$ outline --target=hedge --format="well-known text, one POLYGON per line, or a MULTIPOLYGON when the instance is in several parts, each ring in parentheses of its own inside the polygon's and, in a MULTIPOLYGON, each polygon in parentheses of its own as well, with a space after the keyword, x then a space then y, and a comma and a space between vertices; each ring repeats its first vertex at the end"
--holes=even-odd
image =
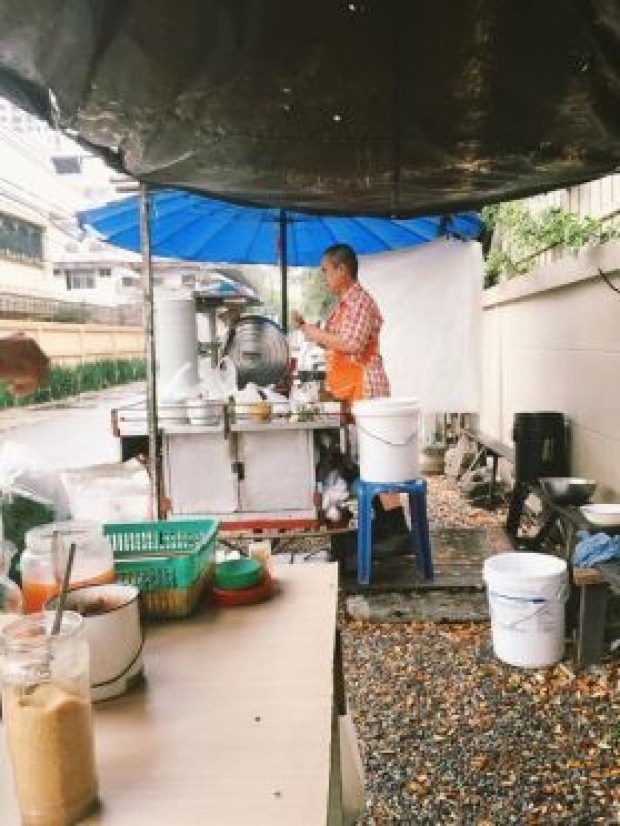
POLYGON ((103 389, 145 379, 145 364, 143 359, 117 359, 95 361, 71 367, 59 366, 52 366, 48 380, 30 395, 16 399, 8 391, 6 385, 0 383, 0 408, 30 405, 54 401, 78 395, 84 392, 103 389))

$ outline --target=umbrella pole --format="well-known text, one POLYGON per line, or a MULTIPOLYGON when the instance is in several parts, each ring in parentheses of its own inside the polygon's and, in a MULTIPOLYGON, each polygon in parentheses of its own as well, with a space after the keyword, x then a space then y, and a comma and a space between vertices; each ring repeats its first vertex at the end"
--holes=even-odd
POLYGON ((150 486, 151 513, 153 519, 162 519, 162 489, 158 449, 158 426, 156 376, 156 352, 154 330, 154 301, 150 230, 150 202, 147 184, 140 183, 140 222, 141 244, 143 260, 141 279, 143 299, 143 319, 145 334, 145 347, 148 447, 148 466, 150 486))
POLYGON ((284 210, 280 210, 279 219, 280 245, 281 288, 281 319, 283 332, 288 333, 288 284, 287 261, 287 244, 286 221, 286 214, 284 210))
POLYGON ((217 328, 216 309, 214 308, 208 312, 210 337, 210 355, 211 365, 213 368, 217 368, 219 359, 217 336, 217 328))

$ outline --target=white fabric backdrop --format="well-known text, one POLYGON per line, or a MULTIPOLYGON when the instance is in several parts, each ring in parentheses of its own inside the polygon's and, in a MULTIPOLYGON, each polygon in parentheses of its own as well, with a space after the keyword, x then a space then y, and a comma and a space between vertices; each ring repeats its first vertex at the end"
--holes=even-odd
POLYGON ((472 412, 479 409, 480 361, 480 340, 482 313, 483 257, 479 242, 440 240, 409 250, 360 257, 360 281, 377 301, 384 317, 380 348, 391 384, 392 396, 418 396, 425 411, 472 412))

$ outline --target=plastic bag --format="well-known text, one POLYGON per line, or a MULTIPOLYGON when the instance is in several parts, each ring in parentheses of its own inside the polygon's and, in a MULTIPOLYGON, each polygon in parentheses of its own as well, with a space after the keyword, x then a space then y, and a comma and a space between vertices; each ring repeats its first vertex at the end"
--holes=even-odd
POLYGON ((69 514, 68 498, 59 473, 45 466, 31 449, 19 443, 8 441, 0 445, 0 496, 7 498, 13 494, 53 508, 58 518, 66 518, 69 514))
POLYGON ((190 363, 186 361, 165 385, 160 389, 159 400, 162 402, 182 402, 187 398, 188 392, 187 387, 183 385, 182 380, 183 377, 191 367, 190 363))
POLYGON ((236 403, 241 404, 248 404, 257 403, 263 401, 263 397, 256 384, 249 382, 242 390, 238 390, 233 393, 234 398, 236 403))
POLYGON ((202 363, 201 368, 201 395, 212 400, 226 400, 237 392, 238 386, 236 366, 230 357, 224 356, 217 367, 202 363))
POLYGON ((336 470, 332 470, 328 474, 323 484, 322 503, 322 508, 327 519, 332 522, 336 522, 342 519, 344 504, 349 495, 348 486, 345 480, 340 476, 336 470))

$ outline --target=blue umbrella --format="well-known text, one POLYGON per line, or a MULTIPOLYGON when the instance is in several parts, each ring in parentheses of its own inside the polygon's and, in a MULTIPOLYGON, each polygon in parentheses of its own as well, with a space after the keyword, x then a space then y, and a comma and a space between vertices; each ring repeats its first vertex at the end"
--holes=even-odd
POLYGON ((482 220, 474 213, 411 219, 390 219, 361 216, 336 216, 240 205, 196 195, 180 190, 149 190, 143 183, 141 195, 114 201, 101 207, 79 213, 78 220, 82 226, 90 226, 106 241, 121 248, 143 253, 148 274, 143 280, 145 303, 148 308, 145 323, 147 374, 147 400, 149 439, 149 463, 153 512, 160 515, 161 476, 156 456, 157 417, 155 379, 155 345, 153 333, 153 316, 151 256, 216 263, 245 264, 279 264, 281 269, 282 309, 282 327, 287 329, 287 266, 318 266, 324 249, 335 243, 348 243, 361 255, 416 246, 443 237, 457 237, 465 240, 479 237, 483 229, 482 220))
MULTIPOLYGON (((484 225, 476 213, 408 219, 391 219, 362 216, 335 216, 238 205, 177 190, 159 190, 150 193, 150 239, 152 255, 185 260, 238 264, 283 264, 287 266, 317 266, 326 247, 335 243, 348 243, 361 255, 411 247, 443 237, 455 237, 466 240, 480 237, 484 225)), ((139 196, 131 196, 79 214, 80 224, 92 227, 103 239, 116 246, 133 251, 141 251, 139 196)))

